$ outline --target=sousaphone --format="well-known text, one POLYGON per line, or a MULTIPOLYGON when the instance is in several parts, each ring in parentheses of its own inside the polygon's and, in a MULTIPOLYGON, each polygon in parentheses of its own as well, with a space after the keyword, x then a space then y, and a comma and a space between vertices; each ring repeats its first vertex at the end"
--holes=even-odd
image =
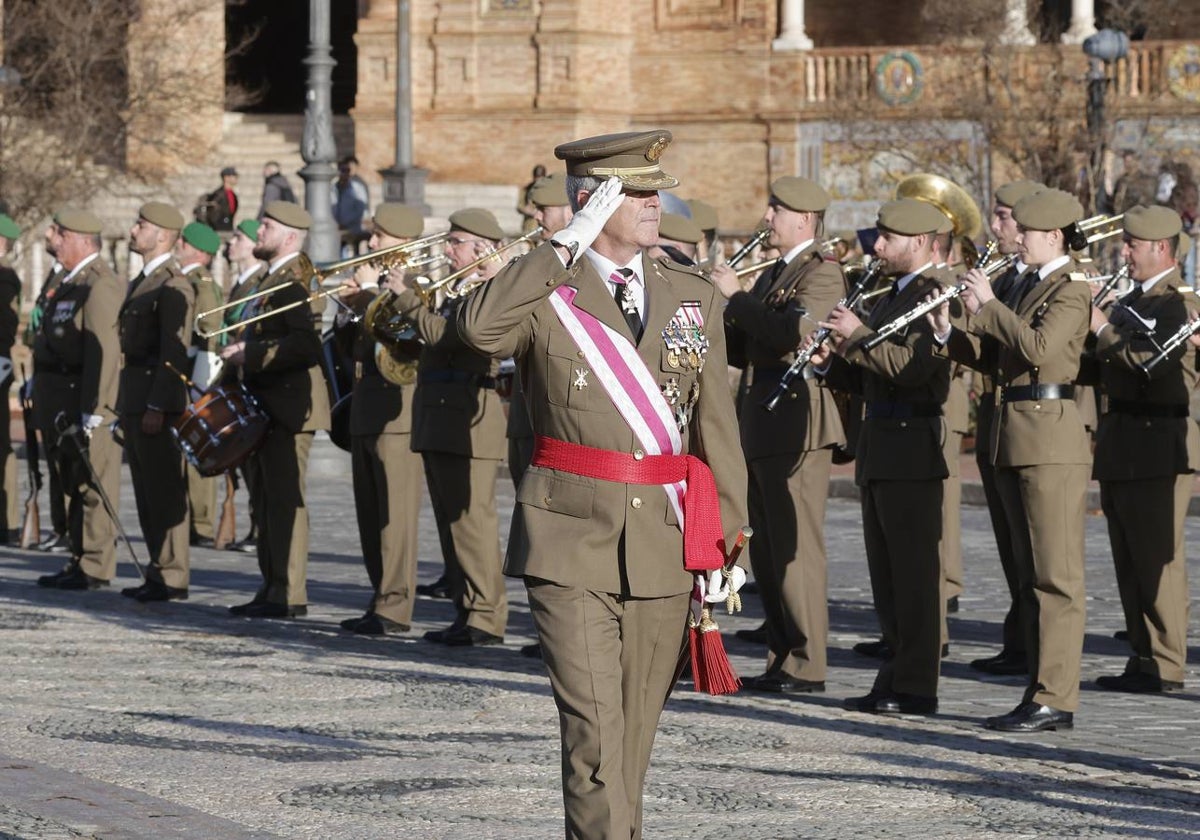
POLYGON ((946 178, 932 173, 918 173, 906 177, 898 183, 895 193, 895 199, 911 198, 932 204, 950 219, 953 225, 952 236, 962 244, 964 261, 972 267, 978 255, 973 242, 983 231, 983 220, 979 207, 971 196, 960 186, 946 178))

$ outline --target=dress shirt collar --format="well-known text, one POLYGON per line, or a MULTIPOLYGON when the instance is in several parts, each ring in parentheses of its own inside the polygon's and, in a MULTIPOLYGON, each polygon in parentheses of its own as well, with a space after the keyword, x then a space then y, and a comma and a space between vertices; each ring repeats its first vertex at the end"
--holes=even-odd
POLYGON ((1140 284, 1143 292, 1143 294, 1148 293, 1159 281, 1173 270, 1173 267, 1165 270, 1143 282, 1140 284))
POLYGON ((921 275, 932 266, 932 262, 928 262, 916 270, 901 277, 895 281, 894 286, 898 293, 903 291, 908 284, 915 278, 921 275))
POLYGON ((1057 269, 1068 263, 1070 259, 1070 255, 1063 255, 1038 268, 1038 281, 1043 280, 1057 269))
POLYGON ((785 264, 789 264, 801 253, 813 244, 814 239, 809 239, 797 245, 788 251, 782 258, 785 264))
POLYGON ((277 259, 269 264, 268 272, 273 274, 289 262, 299 256, 299 252, 294 252, 277 259))

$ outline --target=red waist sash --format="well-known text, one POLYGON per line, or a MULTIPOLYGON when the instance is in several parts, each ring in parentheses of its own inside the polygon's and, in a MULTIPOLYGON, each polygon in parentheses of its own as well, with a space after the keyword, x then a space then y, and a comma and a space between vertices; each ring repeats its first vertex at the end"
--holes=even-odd
POLYGON ((687 489, 684 498, 684 565, 688 571, 705 571, 720 568, 725 560, 724 534, 721 519, 719 500, 712 472, 705 462, 693 455, 645 455, 639 458, 629 453, 608 450, 537 436, 531 465, 562 471, 585 477, 627 484, 660 485, 687 480, 687 489))

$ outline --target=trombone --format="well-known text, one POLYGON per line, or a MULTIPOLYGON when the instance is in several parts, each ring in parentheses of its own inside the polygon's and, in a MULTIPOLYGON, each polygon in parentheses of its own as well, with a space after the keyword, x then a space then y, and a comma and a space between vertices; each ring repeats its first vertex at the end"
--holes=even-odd
MULTIPOLYGON (((1101 214, 1084 219, 1076 223, 1076 228, 1085 237, 1086 246, 1122 234, 1124 230, 1121 224, 1124 214, 1111 215, 1101 214)), ((1081 248, 1073 250, 1084 250, 1081 248)))
POLYGON ((472 282, 465 283, 459 289, 447 288, 460 279, 468 275, 475 268, 509 250, 542 235, 545 230, 539 226, 529 232, 503 245, 498 246, 482 256, 452 273, 438 280, 416 285, 414 289, 425 305, 432 309, 436 304, 436 294, 444 289, 445 299, 452 300, 464 297, 486 282, 491 278, 478 278, 472 282))

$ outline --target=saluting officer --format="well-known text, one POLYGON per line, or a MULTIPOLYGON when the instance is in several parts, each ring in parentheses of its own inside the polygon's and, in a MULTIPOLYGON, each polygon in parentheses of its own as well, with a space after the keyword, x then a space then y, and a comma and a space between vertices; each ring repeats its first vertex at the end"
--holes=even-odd
POLYGON ((131 282, 119 314, 120 344, 124 360, 117 403, 139 518, 150 558, 143 585, 122 590, 122 594, 142 602, 184 600, 188 597, 189 571, 187 482, 182 452, 169 431, 187 404, 186 388, 179 375, 186 367, 194 300, 192 289, 171 254, 184 222, 183 214, 169 204, 152 202, 143 205, 130 232, 130 249, 145 260, 142 269, 131 282))
POLYGON ((55 460, 68 498, 68 531, 71 559, 61 573, 39 577, 39 586, 76 590, 89 590, 107 586, 116 573, 115 527, 81 458, 88 458, 108 498, 116 505, 119 495, 121 450, 113 437, 111 425, 116 416, 120 354, 117 321, 125 291, 110 267, 100 257, 102 223, 96 215, 86 210, 64 209, 56 213, 47 231, 48 245, 66 271, 41 323, 33 348, 36 369, 35 394, 41 416, 49 419, 52 425, 46 441, 48 458, 55 460))
POLYGON ((794 351, 818 319, 826 318, 846 290, 840 264, 823 258, 818 242, 830 196, 817 182, 790 176, 774 181, 764 223, 771 232, 766 243, 780 252, 781 258, 762 273, 751 290, 744 292, 734 270, 723 264, 713 269, 712 281, 728 302, 724 315, 727 326, 743 333, 748 368, 740 401, 741 442, 748 468, 750 523, 755 533, 754 570, 766 618, 768 652, 765 673, 744 683, 749 689, 772 692, 822 692, 825 687, 828 622, 824 522, 833 448, 844 443, 843 428, 832 393, 806 367, 804 385, 793 388, 773 413, 762 405, 794 358, 794 351))

